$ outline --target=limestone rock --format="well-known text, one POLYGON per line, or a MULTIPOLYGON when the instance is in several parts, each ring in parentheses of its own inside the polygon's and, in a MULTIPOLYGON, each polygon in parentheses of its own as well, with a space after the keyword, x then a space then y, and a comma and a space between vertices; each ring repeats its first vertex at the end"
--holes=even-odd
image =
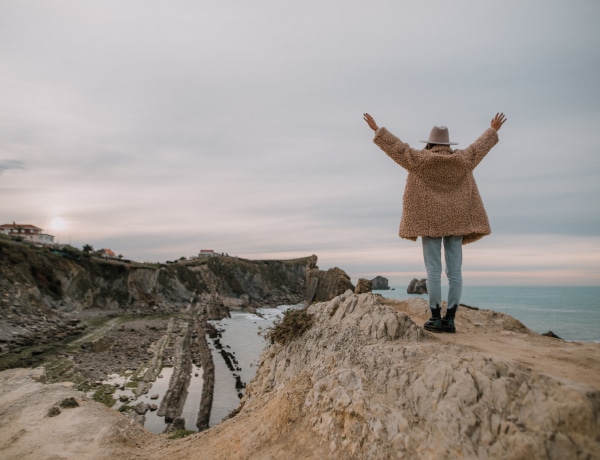
POLYGON ((380 276, 376 276, 375 278, 371 280, 372 284, 372 289, 375 290, 389 290, 389 283, 388 285, 389 280, 387 278, 380 276))
POLYGON ((139 402, 134 408, 135 412, 139 415, 144 415, 149 409, 149 405, 143 402, 139 402))
MULTIPOLYGON (((298 436, 295 442, 310 437, 314 447, 310 458, 328 457, 334 459, 429 458, 548 458, 548 452, 552 452, 552 458, 592 458, 599 450, 600 391, 574 385, 537 373, 517 362, 486 356, 451 343, 441 347, 405 314, 386 305, 386 301, 371 294, 354 295, 349 292, 326 303, 313 304, 307 311, 315 317, 314 326, 303 335, 286 346, 274 344, 263 353, 257 375, 247 388, 245 403, 239 417, 251 414, 256 418, 261 407, 269 407, 270 426, 260 426, 263 432, 279 432, 291 424, 297 427, 306 426, 310 434, 301 435, 296 427, 286 436, 298 436)), ((288 438, 290 449, 295 441, 288 438)))
POLYGON ((362 278, 360 278, 357 284, 354 292, 357 294, 361 294, 371 292, 372 290, 372 282, 369 280, 362 278))
POLYGON ((407 293, 410 294, 427 294, 427 292, 426 279, 418 279, 414 278, 409 284, 407 289, 407 293))
POLYGON ((337 267, 332 268, 326 271, 319 270, 316 266, 309 271, 307 276, 308 280, 307 284, 306 303, 327 301, 343 293, 349 289, 354 291, 354 287, 351 282, 350 278, 345 271, 337 267))

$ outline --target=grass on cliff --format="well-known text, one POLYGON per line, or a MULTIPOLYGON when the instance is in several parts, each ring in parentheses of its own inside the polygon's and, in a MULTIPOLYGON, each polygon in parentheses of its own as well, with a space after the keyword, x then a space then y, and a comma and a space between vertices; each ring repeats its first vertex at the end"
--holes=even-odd
POLYGON ((312 315, 308 314, 306 310, 289 309, 284 312, 282 318, 275 320, 272 327, 262 329, 259 333, 263 338, 267 340, 272 344, 277 343, 285 345, 289 343, 294 339, 299 337, 311 327, 313 323, 313 319, 312 315))

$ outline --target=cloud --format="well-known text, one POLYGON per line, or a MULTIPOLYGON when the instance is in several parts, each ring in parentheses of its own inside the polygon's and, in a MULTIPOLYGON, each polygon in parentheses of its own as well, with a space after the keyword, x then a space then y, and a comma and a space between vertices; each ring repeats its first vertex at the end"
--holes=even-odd
POLYGON ((5 171, 8 170, 22 170, 26 169, 25 164, 24 162, 17 160, 0 160, 0 174, 5 171))
POLYGON ((600 102, 595 88, 600 77, 599 29, 594 24, 600 5, 593 2, 509 1, 494 5, 469 1, 412 3, 376 0, 368 4, 354 0, 290 4, 269 0, 212 3, 181 0, 172 4, 150 0, 85 4, 70 0, 53 1, 5 2, 0 5, 0 99, 0 151, 20 160, 3 160, 0 170, 28 168, 27 175, 2 175, 0 218, 8 222, 22 220, 46 227, 58 215, 69 224, 56 235, 63 241, 109 247, 127 257, 155 260, 194 254, 201 246, 243 256, 303 255, 317 253, 324 265, 339 265, 357 274, 370 271, 405 272, 420 269, 419 250, 408 269, 396 255, 404 243, 396 238, 406 174, 372 143, 372 133, 361 119, 364 111, 415 147, 435 123, 450 126, 451 135, 465 148, 480 135, 497 109, 507 113, 509 120, 500 133, 500 142, 474 172, 496 236, 523 234, 537 248, 536 236, 558 235, 566 240, 600 236, 599 158, 595 151, 600 102))

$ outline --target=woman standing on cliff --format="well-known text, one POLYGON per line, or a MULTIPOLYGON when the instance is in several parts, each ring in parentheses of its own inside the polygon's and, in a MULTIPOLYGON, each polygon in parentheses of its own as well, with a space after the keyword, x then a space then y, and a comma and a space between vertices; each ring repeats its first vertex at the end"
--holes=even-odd
POLYGON ((424 149, 414 149, 389 132, 385 127, 379 127, 372 116, 365 112, 364 119, 375 133, 374 142, 393 160, 408 171, 403 200, 403 208, 399 232, 400 237, 416 241, 418 237, 422 238, 423 253, 427 277, 427 286, 431 316, 424 326, 426 330, 437 332, 456 332, 454 321, 462 291, 462 245, 473 242, 492 232, 472 171, 498 141, 498 131, 507 119, 503 113, 497 113, 491 121, 491 126, 472 144, 464 150, 454 150, 449 147, 458 143, 449 141, 449 132, 445 126, 434 126, 427 141, 424 149), (441 250, 443 244, 447 273, 449 282, 448 305, 445 316, 441 318, 441 250))

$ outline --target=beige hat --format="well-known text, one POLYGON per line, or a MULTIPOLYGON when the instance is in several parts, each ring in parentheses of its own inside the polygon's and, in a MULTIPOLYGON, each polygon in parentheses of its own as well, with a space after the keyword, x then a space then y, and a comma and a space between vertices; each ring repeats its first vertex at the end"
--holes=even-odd
POLYGON ((430 133, 429 140, 421 140, 420 142, 432 144, 451 145, 457 145, 458 143, 449 141, 449 132, 447 126, 434 126, 430 133))

